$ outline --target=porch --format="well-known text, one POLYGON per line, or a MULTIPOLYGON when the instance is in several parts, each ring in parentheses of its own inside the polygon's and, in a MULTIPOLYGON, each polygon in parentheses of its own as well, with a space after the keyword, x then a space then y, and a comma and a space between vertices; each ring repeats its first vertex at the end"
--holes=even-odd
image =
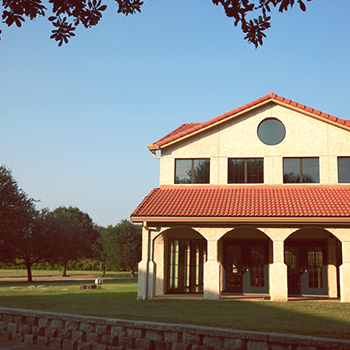
POLYGON ((174 227, 144 228, 143 258, 139 266, 139 281, 138 298, 190 299, 280 301, 306 300, 311 301, 350 301, 350 283, 346 273, 350 267, 350 229, 309 226, 291 228, 281 227, 253 227, 248 225, 236 227, 174 227))
MULTIPOLYGON (((270 295, 234 295, 224 294, 220 296, 220 301, 259 301, 257 302, 266 301, 271 301, 270 295)), ((198 294, 194 294, 184 293, 180 294, 174 293, 176 294, 166 294, 159 296, 155 296, 154 299, 162 299, 183 300, 203 300, 203 293, 198 294)), ((287 301, 296 301, 317 302, 340 302, 340 298, 333 298, 317 296, 291 296, 293 297, 288 297, 287 301)))

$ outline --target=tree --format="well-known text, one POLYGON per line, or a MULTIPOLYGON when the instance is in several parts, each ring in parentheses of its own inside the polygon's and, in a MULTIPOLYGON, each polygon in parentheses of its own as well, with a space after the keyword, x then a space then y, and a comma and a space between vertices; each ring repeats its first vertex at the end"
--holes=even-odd
MULTIPOLYGON (((272 7, 277 8, 279 12, 287 11, 292 8, 296 1, 302 11, 306 11, 305 1, 313 1, 311 0, 212 0, 213 4, 222 6, 227 17, 234 19, 234 25, 239 26, 245 35, 244 39, 253 44, 257 47, 263 44, 263 38, 266 37, 265 31, 271 26, 271 16, 269 16, 272 7)), ((50 38, 54 39, 58 42, 58 46, 61 46, 63 42, 67 43, 70 38, 76 35, 74 32, 79 25, 89 28, 98 24, 102 16, 102 12, 106 10, 107 6, 102 4, 100 0, 48 0, 47 2, 50 6, 52 15, 48 17, 54 28, 50 38)), ((2 15, 3 22, 8 26, 15 25, 20 28, 26 17, 33 21, 38 17, 46 15, 47 7, 43 4, 44 0, 2 0, 2 4, 3 8, 2 15)), ((142 0, 115 0, 117 4, 118 8, 117 12, 126 15, 141 12, 142 0)))
POLYGON ((114 226, 109 226, 105 229, 101 231, 101 238, 99 239, 106 254, 106 260, 108 265, 123 269, 129 269, 131 277, 135 277, 134 272, 141 258, 142 234, 142 226, 134 224, 125 219, 120 221, 120 223, 114 226))
POLYGON ((23 190, 19 188, 17 183, 12 174, 11 170, 2 164, 0 167, 0 223, 1 221, 0 230, 0 238, 8 237, 14 231, 20 229, 23 224, 23 220, 25 220, 27 216, 27 212, 34 208, 34 199, 28 197, 28 196, 23 190))
POLYGON ((317 182, 313 175, 305 173, 300 174, 292 172, 288 172, 290 173, 285 173, 283 176, 283 182, 286 183, 301 183, 299 182, 306 183, 315 183, 317 182))
POLYGON ((4 262, 10 262, 19 265, 26 265, 28 276, 28 282, 32 281, 31 267, 33 263, 40 262, 44 260, 48 255, 50 250, 49 235, 46 219, 47 210, 37 211, 35 208, 34 199, 30 198, 24 191, 20 189, 10 170, 4 166, 0 166, 0 260, 4 262))
POLYGON ((99 234, 100 235, 98 239, 94 242, 92 246, 93 258, 99 261, 100 263, 100 273, 101 271, 103 276, 104 276, 106 272, 106 262, 107 256, 102 244, 101 234, 105 228, 101 226, 95 225, 95 228, 99 234))
POLYGON ((93 222, 87 213, 82 212, 76 207, 69 207, 67 208, 62 206, 57 208, 49 214, 50 222, 50 226, 53 233, 52 238, 52 245, 54 248, 51 254, 51 260, 62 265, 62 277, 66 276, 66 267, 69 260, 75 260, 92 255, 92 249, 93 243, 98 239, 98 232, 95 230, 93 222))

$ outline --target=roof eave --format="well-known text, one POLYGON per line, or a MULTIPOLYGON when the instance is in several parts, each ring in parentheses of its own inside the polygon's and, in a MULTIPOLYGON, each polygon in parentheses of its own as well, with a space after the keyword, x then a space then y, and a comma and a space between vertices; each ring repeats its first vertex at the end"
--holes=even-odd
POLYGON ((264 223, 269 224, 294 224, 298 223, 303 224, 350 224, 350 217, 184 217, 162 216, 131 216, 130 219, 133 222, 154 222, 177 223, 202 223, 211 224, 215 223, 222 224, 228 224, 232 223, 247 224, 247 223, 254 224, 260 224, 264 223))
POLYGON ((147 144, 148 149, 153 153, 153 152, 158 150, 161 148, 157 145, 151 144, 147 144))

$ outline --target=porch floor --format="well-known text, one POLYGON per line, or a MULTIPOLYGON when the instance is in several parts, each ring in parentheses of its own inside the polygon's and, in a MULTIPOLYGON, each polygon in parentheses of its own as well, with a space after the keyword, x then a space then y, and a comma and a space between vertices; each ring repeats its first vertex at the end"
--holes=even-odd
MULTIPOLYGON (((270 301, 270 295, 242 295, 226 294, 220 296, 220 300, 233 301, 237 301, 241 300, 248 301, 270 301)), ((340 302, 340 298, 333 298, 314 296, 290 296, 287 301, 298 301, 319 302, 340 302)), ((180 293, 178 294, 167 294, 160 296, 156 296, 155 299, 169 299, 198 300, 203 300, 203 293, 193 294, 180 293)))

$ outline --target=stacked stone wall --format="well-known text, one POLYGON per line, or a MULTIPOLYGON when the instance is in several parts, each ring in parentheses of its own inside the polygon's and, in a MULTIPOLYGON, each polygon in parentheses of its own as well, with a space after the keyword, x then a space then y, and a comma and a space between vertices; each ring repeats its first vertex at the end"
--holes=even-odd
POLYGON ((14 309, 0 308, 0 339, 9 340, 72 350, 127 350, 131 349, 148 350, 341 350, 350 349, 350 341, 285 334, 243 331, 195 326, 146 322, 83 316, 14 309))

